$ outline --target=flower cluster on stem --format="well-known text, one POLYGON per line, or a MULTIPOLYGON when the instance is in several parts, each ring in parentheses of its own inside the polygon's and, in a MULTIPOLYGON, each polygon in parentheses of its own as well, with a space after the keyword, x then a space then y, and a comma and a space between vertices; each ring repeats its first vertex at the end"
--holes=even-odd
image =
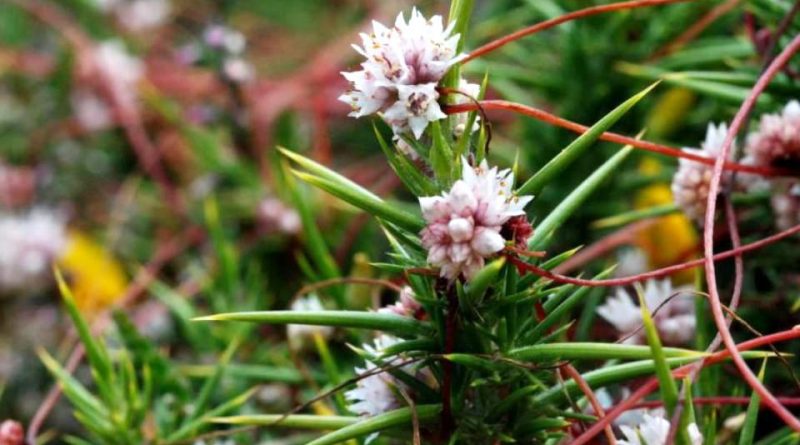
POLYGON ((514 176, 510 170, 498 170, 496 166, 490 168, 485 160, 475 168, 464 158, 462 162, 462 178, 454 183, 451 189, 439 196, 419 198, 423 216, 428 226, 421 232, 422 244, 428 251, 428 262, 440 268, 440 275, 452 281, 462 276, 469 281, 484 266, 485 259, 500 252, 509 240, 504 238, 501 233, 504 224, 514 217, 525 215, 524 208, 533 198, 532 196, 517 196, 512 191, 514 176))

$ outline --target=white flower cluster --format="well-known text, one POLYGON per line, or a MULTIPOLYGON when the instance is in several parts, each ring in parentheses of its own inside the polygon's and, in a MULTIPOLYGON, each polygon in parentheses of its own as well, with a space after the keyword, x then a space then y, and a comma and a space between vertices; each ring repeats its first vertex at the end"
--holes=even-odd
POLYGON ((453 281, 462 275, 469 281, 484 266, 486 258, 498 253, 504 248, 506 241, 501 234, 502 227, 510 218, 524 214, 524 207, 534 198, 530 196, 514 196, 512 189, 514 181, 513 173, 509 170, 499 170, 495 167, 490 168, 485 160, 477 167, 470 166, 466 159, 462 159, 463 167, 462 178, 454 183, 451 190, 439 196, 419 198, 423 216, 428 225, 422 232, 422 245, 428 250, 428 263, 440 267, 441 276, 453 281))
MULTIPOLYGON (((670 422, 661 415, 644 414, 642 423, 638 427, 634 428, 625 425, 619 426, 626 439, 616 441, 621 445, 666 445, 670 428, 670 422)), ((691 445, 702 445, 703 439, 698 427, 694 422, 687 426, 687 431, 691 445)))
MULTIPOLYGON (((99 75, 109 84, 113 94, 127 107, 135 107, 137 103, 137 85, 144 73, 143 63, 137 58, 129 54, 122 43, 118 41, 107 41, 96 45, 93 54, 94 63, 99 75)), ((95 131, 107 128, 113 123, 112 112, 106 100, 89 88, 76 88, 71 97, 71 103, 79 124, 88 131, 95 131)))
POLYGON ((800 103, 793 99, 784 108, 780 114, 766 114, 761 116, 758 130, 748 135, 746 147, 746 158, 751 159, 754 165, 781 167, 785 162, 793 166, 800 162, 800 103))
POLYGON ((169 17, 171 10, 171 6, 168 0, 95 0, 96 6, 102 11, 108 14, 113 14, 119 23, 127 29, 131 31, 145 31, 159 26, 166 22, 169 17))
MULTIPOLYGON (((351 90, 338 99, 353 106, 350 116, 360 117, 378 113, 392 128, 396 135, 410 131, 418 140, 429 123, 446 117, 438 103, 439 96, 437 85, 451 66, 460 61, 456 53, 459 35, 453 33, 453 21, 445 29, 441 15, 437 15, 427 19, 417 10, 413 8, 410 19, 406 21, 402 13, 398 15, 393 27, 389 28, 377 22, 373 22, 373 32, 369 34, 361 33, 362 46, 353 46, 365 59, 359 71, 341 73, 353 85, 351 90)), ((460 88, 470 94, 477 94, 478 87, 461 80, 460 88)))
MULTIPOLYGON (((330 338, 333 334, 334 328, 330 326, 307 325, 289 324, 287 327, 287 337, 290 348, 297 351, 302 349, 312 342, 317 334, 324 339, 330 338)), ((296 299, 290 307, 290 310, 304 312, 325 310, 319 299, 316 295, 311 294, 305 297, 296 299)))
MULTIPOLYGON (((762 115, 757 129, 748 135, 744 149, 744 155, 741 164, 769 168, 800 168, 800 102, 793 100, 788 102, 780 113, 762 115)), ((796 179, 778 178, 764 178, 755 174, 742 173, 737 176, 737 190, 760 191, 770 191, 772 195, 771 203, 776 217, 776 225, 783 230, 800 223, 800 183, 796 179)), ((675 202, 687 216, 702 224, 705 212, 712 167, 685 159, 680 159, 678 169, 673 179, 672 188, 675 202)), ((728 130, 724 123, 717 126, 709 124, 706 138, 701 150, 687 148, 683 150, 714 159, 717 158, 728 130)), ((724 172, 721 183, 723 187, 729 185, 731 174, 724 172)), ((729 152, 731 160, 736 148, 734 143, 729 152)))
POLYGON ((204 31, 203 40, 208 47, 220 52, 223 54, 222 71, 227 78, 232 81, 238 83, 245 83, 254 79, 255 75, 255 69, 248 61, 244 59, 244 54, 247 44, 245 36, 240 32, 234 29, 221 25, 211 25, 204 31))
MULTIPOLYGON (((396 387, 401 384, 390 373, 383 371, 378 371, 379 366, 371 361, 366 361, 365 367, 355 367, 356 375, 369 375, 358 380, 356 388, 350 390, 345 393, 345 398, 351 402, 349 410, 357 414, 365 416, 375 416, 399 407, 400 403, 396 393, 396 387)), ((374 346, 366 344, 361 347, 373 357, 381 357, 387 348, 399 342, 398 338, 387 335, 381 335, 375 339, 374 346)), ((397 364, 389 358, 386 363, 397 364)))
MULTIPOLYGON (((775 167, 800 167, 800 103, 793 99, 784 108, 781 113, 771 114, 766 114, 761 117, 758 129, 748 136, 743 163, 756 166, 775 167)), ((767 190, 773 192, 771 201, 776 220, 776 226, 783 230, 800 223, 800 183, 796 179, 778 178, 767 180, 759 178, 753 180, 751 175, 746 175, 744 179, 751 179, 746 185, 750 191, 767 190)))
POLYGON ((37 288, 50 276, 52 263, 66 248, 66 231, 64 218, 56 212, 42 208, 37 208, 24 213, 7 213, 0 215, 0 284, 0 288, 5 292, 23 291, 37 288))
MULTIPOLYGON (((673 178, 672 187, 673 196, 676 204, 688 217, 701 224, 703 224, 713 167, 688 159, 680 158, 678 170, 673 178)), ((728 132, 727 126, 724 122, 716 126, 711 123, 708 126, 705 140, 701 145, 701 149, 683 148, 684 151, 713 159, 719 156, 721 147, 728 132)), ((724 172, 722 182, 723 186, 729 179, 730 175, 724 172)), ((735 143, 729 152, 730 160, 735 152, 735 143)))
MULTIPOLYGON (((645 285, 644 292, 644 300, 648 310, 652 313, 658 309, 653 318, 661 340, 667 345, 683 345, 694 338, 696 321, 694 301, 691 295, 685 293, 691 288, 685 287, 673 289, 670 280, 648 280, 645 285), (660 307, 671 295, 680 293, 666 303, 660 307)), ((616 328, 621 337, 628 336, 642 326, 641 310, 629 293, 624 288, 618 288, 615 295, 607 299, 605 303, 597 308, 597 313, 616 328)), ((645 343, 645 335, 643 329, 635 335, 627 339, 625 343, 645 343)))

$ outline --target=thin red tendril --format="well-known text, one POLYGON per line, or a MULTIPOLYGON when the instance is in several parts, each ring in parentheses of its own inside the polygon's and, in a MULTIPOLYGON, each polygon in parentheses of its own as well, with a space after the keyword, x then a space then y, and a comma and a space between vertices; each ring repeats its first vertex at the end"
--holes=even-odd
MULTIPOLYGON (((525 115, 566 129, 582 135, 590 128, 531 106, 503 100, 482 100, 479 105, 486 110, 503 110, 525 115)), ((682 158, 713 166, 714 159, 688 152, 678 148, 658 144, 610 132, 605 132, 600 136, 601 140, 632 146, 641 149, 674 157, 682 158)), ((789 169, 782 169, 760 166, 745 165, 727 161, 724 164, 725 169, 764 176, 792 176, 797 175, 797 171, 789 169)), ((449 105, 444 107, 444 113, 451 114, 474 111, 478 108, 475 104, 467 103, 463 104, 449 105)))
POLYGON ((684 2, 694 0, 634 0, 586 8, 559 16, 519 30, 515 32, 492 41, 476 49, 467 55, 461 62, 464 63, 486 54, 507 44, 522 38, 553 27, 563 23, 590 16, 610 12, 628 9, 684 2))

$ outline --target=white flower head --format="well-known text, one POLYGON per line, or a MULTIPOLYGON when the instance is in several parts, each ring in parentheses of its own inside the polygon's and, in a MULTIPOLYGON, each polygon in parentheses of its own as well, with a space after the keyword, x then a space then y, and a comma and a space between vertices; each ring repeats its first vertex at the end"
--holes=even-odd
POLYGON ((504 239, 500 232, 504 223, 514 216, 524 215, 524 207, 534 198, 530 196, 515 196, 512 190, 514 180, 513 173, 508 169, 498 171, 497 167, 490 168, 485 160, 477 167, 470 166, 464 157, 462 178, 454 183, 451 189, 440 196, 424 197, 419 198, 423 216, 428 226, 421 232, 423 245, 428 251, 428 262, 440 268, 442 277, 454 280, 463 274, 468 281, 483 267, 485 259, 501 251, 508 240, 504 239))
MULTIPOLYGON (((619 427, 625 436, 626 440, 618 440, 618 444, 623 445, 666 445, 670 428, 670 422, 662 416, 658 415, 645 414, 642 423, 636 428, 623 425, 619 427)), ((696 424, 692 423, 686 428, 690 439, 691 445, 702 445, 703 438, 696 424)))
POLYGON ((66 230, 64 217, 59 213, 43 208, 37 208, 25 213, 0 215, 0 243, 3 247, 0 251, 0 287, 5 291, 17 291, 39 288, 42 281, 48 279, 52 262, 63 253, 66 246, 66 230))
POLYGON ((341 73, 351 84, 351 90, 338 99, 351 105, 353 109, 349 116, 358 117, 379 113, 390 124, 396 134, 411 131, 418 139, 429 123, 446 117, 437 102, 439 97, 436 86, 450 67, 460 59, 456 55, 459 34, 453 34, 454 21, 445 28, 441 16, 437 15, 427 19, 415 8, 407 22, 402 13, 398 15, 394 26, 390 28, 373 21, 373 33, 361 33, 362 47, 354 45, 354 49, 366 59, 361 65, 361 71, 341 73))
MULTIPOLYGON (((709 165, 704 164, 685 158, 679 158, 679 166, 672 180, 672 191, 676 205, 690 218, 701 224, 703 223, 713 168, 709 165)), ((726 123, 722 123, 717 126, 709 122, 705 140, 701 145, 701 149, 686 148, 682 149, 686 152, 714 159, 718 157, 728 131, 726 123)), ((735 149, 735 142, 728 154, 729 159, 732 159, 735 149)), ((722 184, 729 180, 729 174, 723 172, 722 184)))
MULTIPOLYGON (((644 292, 644 300, 650 313, 656 312, 653 318, 660 337, 665 344, 672 345, 684 344, 694 338, 696 319, 695 320, 694 302, 691 296, 685 292, 688 288, 673 289, 670 280, 648 280, 645 285, 644 292), (684 292, 673 297, 662 307, 665 301, 678 292, 684 292)), ((597 308, 597 313, 616 328, 621 336, 628 336, 642 325, 641 310, 632 297, 624 288, 618 288, 615 295, 607 299, 605 303, 597 308)), ((644 330, 640 330, 637 334, 627 339, 627 343, 644 343, 644 330)))
MULTIPOLYGON (((459 81, 458 89, 462 94, 453 94, 453 103, 458 104, 467 104, 479 98, 481 88, 479 84, 469 82, 462 77, 459 81)), ((464 134, 470 113, 458 113, 452 116, 453 122, 453 131, 456 137, 460 137, 464 134)), ((477 131, 480 127, 480 116, 477 116, 470 129, 470 133, 477 131)))
MULTIPOLYGON (((330 338, 334 332, 334 328, 330 326, 306 325, 289 324, 287 327, 287 336, 290 348, 294 350, 301 350, 309 341, 313 341, 314 336, 318 335, 325 339, 330 338)), ((299 298, 294 301, 290 307, 290 310, 303 312, 314 311, 321 311, 325 310, 319 299, 316 295, 311 294, 305 297, 299 298)))
POLYGON ((800 102, 792 100, 784 108, 781 113, 762 115, 758 129, 748 136, 745 149, 747 157, 752 158, 754 164, 761 166, 793 166, 800 163, 800 102))

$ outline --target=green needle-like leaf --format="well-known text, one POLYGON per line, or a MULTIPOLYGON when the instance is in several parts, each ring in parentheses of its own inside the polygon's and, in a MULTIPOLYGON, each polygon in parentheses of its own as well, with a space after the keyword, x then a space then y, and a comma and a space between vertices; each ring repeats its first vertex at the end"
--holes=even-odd
POLYGON ((363 193, 360 188, 354 188, 346 184, 330 181, 324 178, 295 170, 291 171, 301 180, 328 192, 344 201, 373 215, 414 233, 418 232, 425 226, 421 217, 403 211, 370 193, 363 193))
MULTIPOLYGON (((533 361, 568 360, 595 360, 599 359, 608 360, 614 359, 631 360, 651 359, 652 355, 651 349, 647 346, 610 343, 580 342, 571 342, 569 343, 558 343, 540 344, 514 349, 509 352, 510 357, 519 360, 533 361)), ((665 356, 670 358, 681 357, 698 359, 708 355, 702 352, 680 348, 663 348, 665 356)))
POLYGON ((637 290, 644 329, 656 368, 655 368, 664 405, 669 416, 671 416, 678 403, 678 391, 676 383, 672 376, 670 368, 666 361, 666 352, 661 343, 658 332, 647 305, 641 288, 637 288, 637 290))
POLYGON ((542 247, 549 239, 558 227, 562 225, 588 197, 591 193, 595 191, 599 186, 609 175, 617 170, 619 166, 634 149, 630 146, 626 146, 607 161, 583 182, 537 225, 536 230, 528 243, 530 250, 536 250, 542 247))
POLYGON ((357 423, 364 419, 356 416, 332 416, 310 415, 298 414, 285 416, 278 414, 266 414, 264 415, 245 415, 214 418, 208 420, 212 423, 236 425, 252 425, 298 429, 308 429, 329 430, 340 429, 357 423))
POLYGON ((605 116, 565 148, 517 190, 518 195, 538 194, 547 183, 551 181, 584 153, 596 140, 657 85, 657 82, 624 102, 605 116))
POLYGON ((295 324, 318 325, 378 330, 407 335, 424 334, 428 332, 428 328, 426 324, 413 318, 389 314, 359 311, 251 311, 249 312, 226 313, 196 318, 195 321, 238 321, 271 324, 295 324))
MULTIPOLYGON (((393 427, 402 426, 406 425, 410 427, 413 417, 412 408, 406 407, 363 420, 354 424, 344 427, 328 434, 308 443, 308 445, 333 445, 347 440, 361 437, 393 427)), ((436 417, 441 411, 441 405, 421 405, 414 408, 418 421, 424 421, 436 417)))

